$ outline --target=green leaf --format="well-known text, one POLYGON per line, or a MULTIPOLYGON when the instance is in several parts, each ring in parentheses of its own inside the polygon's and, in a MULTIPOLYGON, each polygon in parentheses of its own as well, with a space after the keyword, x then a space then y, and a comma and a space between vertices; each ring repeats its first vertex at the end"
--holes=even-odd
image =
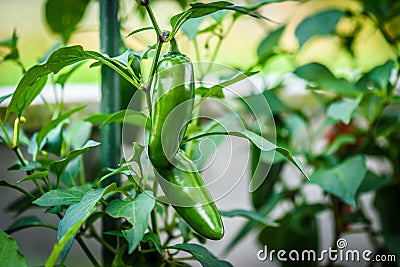
POLYGON ((92 140, 89 140, 83 147, 70 152, 65 158, 51 163, 49 168, 52 173, 56 175, 57 179, 57 185, 60 179, 62 174, 70 162, 79 156, 85 153, 92 148, 100 145, 100 143, 92 140))
POLYGON ((69 162, 61 176, 61 181, 64 185, 69 186, 74 186, 75 184, 75 180, 79 174, 81 166, 82 155, 78 157, 69 162))
POLYGON ((51 30, 59 34, 63 37, 65 43, 67 43, 69 39, 71 34, 76 28, 77 24, 81 21, 83 17, 88 4, 91 1, 87 0, 65 0, 61 1, 57 0, 47 0, 45 7, 45 11, 46 21, 51 30))
POLYGON ((0 262, 2 266, 22 267, 26 267, 27 263, 25 257, 19 252, 17 242, 4 232, 0 230, 0 262))
POLYGON ((83 60, 92 59, 100 60, 101 59, 106 60, 105 57, 95 52, 88 52, 83 50, 82 46, 73 46, 69 47, 64 47, 57 50, 52 53, 46 63, 41 65, 36 65, 28 69, 19 83, 14 93, 6 112, 6 116, 5 120, 7 120, 10 113, 13 112, 20 116, 24 111, 40 93, 47 81, 47 77, 46 76, 52 72, 56 74, 65 67, 83 60))
POLYGON ((83 62, 78 62, 74 64, 73 64, 71 68, 67 71, 62 73, 55 79, 55 83, 60 84, 62 88, 64 88, 65 84, 74 72, 78 69, 83 65, 83 62))
POLYGON ((18 186, 11 184, 4 180, 0 180, 0 187, 6 187, 14 189, 20 192, 26 196, 27 197, 34 199, 35 197, 33 195, 22 188, 18 186))
POLYGON ((128 247, 127 244, 123 244, 117 251, 117 252, 112 262, 111 267, 116 267, 129 266, 124 262, 123 258, 128 247))
MULTIPOLYGON (((249 7, 249 9, 254 10, 259 8, 265 5, 271 4, 274 3, 284 2, 288 0, 260 0, 258 1, 257 1, 249 7)), ((300 0, 293 0, 296 1, 302 1, 300 0)))
POLYGON ((122 232, 129 245, 128 253, 131 254, 136 248, 139 244, 143 237, 148 227, 148 218, 151 212, 155 205, 155 200, 153 195, 151 191, 146 191, 138 195, 137 195, 133 201, 129 199, 122 200, 118 199, 112 200, 108 205, 105 211, 108 214, 112 217, 117 218, 125 218, 128 222, 132 224, 132 228, 128 230, 123 230, 122 232))
POLYGON ((338 197, 350 205, 356 206, 356 202, 355 198, 359 188, 360 187, 367 172, 367 169, 365 164, 365 160, 363 156, 358 155, 350 158, 343 162, 339 165, 331 169, 318 170, 311 175, 310 181, 319 185, 326 191, 338 197))
MULTIPOLYGON (((98 203, 105 193, 115 190, 116 186, 114 182, 105 188, 93 189, 87 192, 82 198, 79 202, 72 205, 67 209, 65 214, 63 218, 59 223, 58 228, 58 232, 57 236, 59 241, 53 249, 52 255, 54 252, 58 255, 51 256, 48 258, 58 257, 59 253, 61 253, 61 260, 63 263, 65 259, 73 242, 73 238, 78 230, 96 209, 98 203), (67 240, 62 239, 67 236, 67 240), (56 246, 60 244, 61 248, 56 246)), ((46 264, 47 267, 47 261, 46 264)))
POLYGON ((249 9, 240 6, 236 6, 229 2, 223 1, 215 1, 217 2, 205 3, 207 4, 201 3, 197 3, 191 4, 191 8, 181 13, 174 16, 170 19, 170 23, 172 27, 171 38, 176 34, 179 29, 187 20, 191 19, 198 18, 209 15, 221 10, 230 10, 234 11, 238 14, 244 14, 259 18, 268 19, 256 13, 249 9))
POLYGON ((387 136, 394 132, 398 132, 400 128, 399 129, 400 123, 400 105, 398 104, 394 104, 396 105, 391 105, 386 108, 381 114, 377 121, 375 131, 375 135, 378 136, 387 136))
POLYGON ((297 167, 298 170, 308 179, 309 179, 308 175, 306 174, 303 166, 300 160, 299 160, 291 155, 291 153, 286 149, 282 147, 277 147, 276 150, 278 152, 284 157, 297 167))
POLYGON ((237 98, 248 110, 250 114, 261 115, 266 113, 267 104, 271 110, 272 114, 277 114, 287 109, 286 105, 280 100, 276 93, 271 90, 266 90, 261 94, 253 94, 248 96, 237 98))
POLYGON ((92 129, 93 127, 91 123, 80 120, 79 121, 75 121, 73 122, 63 131, 64 139, 67 144, 71 144, 72 148, 74 149, 82 147, 90 138, 92 133, 92 129))
POLYGON ((298 76, 303 79, 307 80, 308 82, 315 83, 318 89, 327 90, 340 95, 352 97, 357 96, 363 91, 358 87, 346 80, 342 78, 336 78, 330 71, 327 67, 321 64, 317 63, 311 63, 299 67, 293 72, 298 76))
POLYGON ((12 97, 10 102, 7 108, 6 114, 5 121, 7 120, 10 113, 13 112, 17 114, 17 116, 21 116, 24 111, 33 101, 40 93, 46 84, 47 80, 47 76, 42 75, 30 83, 28 84, 29 80, 25 83, 25 77, 29 77, 27 79, 37 71, 42 72, 39 67, 36 69, 29 69, 25 74, 18 86, 12 97), (24 85, 25 87, 23 91, 17 88, 21 88, 20 86, 24 85))
POLYGON ((223 91, 224 88, 241 81, 253 75, 259 73, 257 72, 243 72, 245 73, 240 73, 236 75, 231 78, 209 88, 203 86, 196 88, 196 89, 195 93, 202 96, 202 100, 203 100, 208 97, 224 98, 225 97, 223 91))
POLYGON ((327 116, 334 120, 341 121, 346 124, 349 124, 352 117, 353 113, 358 106, 362 98, 361 96, 355 99, 346 99, 335 102, 329 105, 327 113, 327 116))
POLYGON ((163 255, 163 253, 160 238, 159 236, 152 232, 149 232, 145 234, 142 240, 142 242, 147 242, 149 241, 154 244, 155 247, 157 251, 161 255, 163 255))
POLYGON ((199 32, 199 28, 204 19, 204 17, 199 17, 201 18, 197 18, 189 20, 185 23, 183 24, 181 28, 183 33, 187 36, 189 40, 194 41, 199 32))
POLYGON ((259 73, 257 72, 247 72, 243 73, 240 73, 236 75, 228 80, 224 81, 217 85, 212 86, 212 87, 207 90, 206 94, 202 95, 205 98, 212 96, 214 96, 218 98, 223 98, 224 96, 223 92, 222 90, 231 85, 241 81, 253 75, 259 73))
POLYGON ((43 222, 36 216, 33 215, 29 216, 22 217, 18 219, 10 225, 6 231, 10 234, 17 231, 28 228, 33 227, 44 227, 57 230, 58 229, 54 226, 43 222))
POLYGON ((257 49, 258 63, 262 64, 268 59, 272 56, 276 54, 276 49, 278 48, 279 42, 284 31, 286 27, 287 26, 283 26, 276 29, 271 32, 262 40, 257 49))
POLYGON ((130 175, 130 166, 122 166, 118 168, 113 170, 109 173, 101 177, 98 182, 99 183, 117 174, 123 173, 124 174, 130 175))
POLYGON ((197 139, 211 135, 226 135, 239 137, 244 138, 248 140, 261 150, 265 152, 275 150, 295 165, 302 174, 307 178, 309 177, 305 172, 303 167, 301 163, 298 159, 294 158, 289 151, 282 147, 278 147, 263 137, 253 132, 246 130, 238 132, 232 131, 226 132, 222 131, 218 132, 209 132, 196 135, 190 137, 182 142, 183 144, 193 140, 197 139))
POLYGON ((203 267, 232 267, 232 266, 229 262, 217 259, 214 255, 209 252, 206 248, 197 244, 186 243, 182 244, 178 244, 168 248, 172 249, 176 249, 184 251, 189 253, 193 255, 200 263, 203 267))
MULTIPOLYGON (((12 60, 19 64, 22 69, 22 66, 20 60, 19 51, 17 46, 18 40, 19 39, 15 29, 14 27, 13 33, 11 37, 4 40, 0 41, 0 46, 7 47, 9 50, 9 52, 3 56, 3 61, 10 60, 12 60)), ((0 62, 1 64, 1 59, 0 62)))
POLYGON ((18 184, 23 182, 33 180, 39 179, 43 179, 48 176, 48 171, 44 171, 40 172, 34 173, 30 175, 28 175, 22 179, 17 181, 16 183, 18 184))
MULTIPOLYGON (((64 121, 59 124, 46 135, 45 142, 41 145, 40 150, 43 150, 49 153, 53 153, 57 156, 61 156, 61 153, 64 142, 63 134, 63 127, 67 122, 68 121, 64 121)), ((35 152, 36 153, 38 153, 37 149, 35 152)), ((36 143, 36 149, 38 146, 36 143)))
POLYGON ((363 90, 371 89, 376 90, 386 90, 388 83, 389 83, 391 74, 394 67, 394 62, 393 60, 389 60, 382 65, 381 65, 374 68, 369 72, 367 73, 362 77, 360 79, 357 83, 357 86, 361 88, 363 90))
MULTIPOLYGON (((241 229, 237 231, 231 242, 228 245, 225 250, 226 254, 228 252, 238 244, 242 239, 248 235, 251 231, 252 230, 260 225, 258 222, 254 221, 248 221, 241 229)), ((269 197, 258 210, 259 214, 265 216, 269 214, 280 201, 284 198, 284 194, 273 191, 270 198, 269 197)))
POLYGON ((149 30, 153 30, 155 28, 152 26, 148 26, 150 27, 145 27, 134 30, 128 34, 125 38, 127 38, 135 34, 140 32, 149 30))
POLYGON ((10 93, 12 94, 5 95, 0 97, 0 104, 12 96, 14 94, 10 93))
POLYGON ((82 186, 76 186, 68 188, 62 189, 55 189, 47 192, 33 202, 35 204, 40 206, 47 207, 59 205, 71 205, 80 202, 83 196, 91 189, 89 185, 82 186))
POLYGON ((257 222, 263 224, 267 226, 278 226, 278 224, 270 219, 265 217, 258 213, 259 212, 253 211, 242 210, 238 210, 224 211, 220 211, 220 214, 225 217, 231 217, 229 218, 240 216, 238 217, 243 217, 249 220, 257 222))
POLYGON ((69 249, 71 245, 72 238, 74 238, 77 232, 80 228, 83 225, 84 221, 78 221, 80 222, 74 225, 70 228, 67 231, 58 241, 54 246, 52 251, 45 264, 45 267, 53 267, 58 257, 66 247, 69 249))
POLYGON ((147 116, 142 112, 128 109, 126 110, 121 110, 115 113, 111 114, 109 114, 108 118, 100 125, 100 129, 111 123, 123 123, 137 126, 142 128, 146 128, 148 127, 147 122, 147 116))
POLYGON ((330 35, 334 33, 336 28, 337 24, 344 14, 344 12, 337 10, 331 9, 333 10, 329 10, 321 12, 309 17, 306 17, 297 27, 295 31, 295 35, 299 41, 300 48, 312 37, 320 35, 330 35))
POLYGON ((368 170, 363 181, 359 188, 358 193, 359 194, 371 191, 375 191, 380 189, 389 184, 391 179, 391 177, 387 175, 378 175, 368 170))
POLYGON ((87 106, 82 106, 69 110, 61 115, 57 118, 53 120, 48 123, 41 129, 36 137, 36 142, 38 147, 40 148, 45 137, 62 122, 71 116, 75 113, 80 111, 86 107, 87 106))

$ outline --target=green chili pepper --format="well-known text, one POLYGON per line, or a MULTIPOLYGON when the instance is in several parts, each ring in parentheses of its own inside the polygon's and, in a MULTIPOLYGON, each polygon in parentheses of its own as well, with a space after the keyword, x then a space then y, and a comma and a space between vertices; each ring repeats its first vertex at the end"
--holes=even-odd
POLYGON ((200 176, 196 167, 190 159, 186 156, 184 151, 179 151, 176 155, 172 164, 169 168, 164 168, 156 169, 156 174, 161 187, 165 195, 179 215, 199 234, 209 239, 217 240, 222 238, 224 234, 224 229, 220 214, 211 196, 206 188, 202 179, 200 176))
POLYGON ((208 191, 205 187, 196 167, 183 151, 179 150, 181 143, 186 131, 187 125, 191 118, 194 99, 194 80, 193 67, 190 59, 180 53, 174 40, 172 40, 170 50, 158 64, 155 78, 152 84, 153 91, 152 96, 153 107, 151 113, 152 120, 148 148, 148 153, 157 177, 162 189, 176 211, 198 234, 210 239, 221 239, 224 234, 224 229, 219 212, 208 191))
POLYGON ((152 96, 153 106, 151 114, 152 121, 149 142, 149 157, 154 167, 159 168, 164 168, 169 166, 175 155, 178 151, 185 133, 193 109, 194 93, 194 80, 193 67, 189 58, 180 53, 176 45, 175 41, 172 41, 170 50, 158 64, 155 78, 152 86, 153 90, 152 96))

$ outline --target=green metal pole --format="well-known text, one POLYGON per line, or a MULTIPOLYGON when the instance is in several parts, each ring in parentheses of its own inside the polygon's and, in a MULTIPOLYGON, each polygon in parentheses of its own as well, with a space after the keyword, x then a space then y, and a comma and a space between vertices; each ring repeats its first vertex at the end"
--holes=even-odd
MULTIPOLYGON (((101 52, 111 56, 115 56, 119 54, 120 38, 118 16, 118 0, 100 0, 100 38, 101 52)), ((100 134, 102 143, 101 150, 101 169, 108 167, 117 167, 121 156, 121 128, 119 124, 110 124, 102 129, 100 134)), ((104 65, 101 70, 101 113, 112 113, 120 110, 120 79, 118 74, 104 65)), ((102 223, 102 231, 105 232, 118 229, 119 223, 110 217, 104 216, 102 223)), ((103 262, 104 266, 111 266, 114 256, 110 251, 103 247, 102 252, 103 262)), ((114 247, 117 247, 117 237, 110 235, 103 235, 104 240, 114 247)), ((120 178, 116 176, 111 179, 107 179, 103 187, 113 182, 119 183, 120 178)))

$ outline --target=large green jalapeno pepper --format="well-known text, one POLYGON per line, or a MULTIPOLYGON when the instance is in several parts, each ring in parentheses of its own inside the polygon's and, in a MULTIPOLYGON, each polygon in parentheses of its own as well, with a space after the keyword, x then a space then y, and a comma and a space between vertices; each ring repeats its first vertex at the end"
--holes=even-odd
POLYGON ((180 53, 174 40, 172 40, 170 50, 158 64, 155 78, 152 84, 152 97, 153 107, 151 113, 152 120, 148 148, 149 157, 155 170, 156 176, 166 196, 179 215, 199 234, 209 239, 221 239, 224 234, 224 229, 220 214, 208 191, 204 186, 204 183, 196 167, 183 151, 179 149, 192 113, 194 98, 194 88, 193 67, 190 59, 180 53))
POLYGON ((211 196, 208 191, 204 186, 204 182, 200 176, 196 167, 192 161, 186 156, 184 151, 179 151, 176 155, 172 164, 169 168, 164 168, 156 169, 156 175, 165 195, 179 215, 199 234, 209 239, 217 240, 222 238, 224 234, 224 227, 218 210, 211 196))
POLYGON ((154 81, 152 85, 153 90, 152 95, 153 108, 151 114, 151 128, 149 140, 149 157, 154 167, 159 168, 164 168, 169 166, 178 150, 185 133, 193 109, 194 93, 194 80, 193 67, 189 58, 180 53, 176 45, 175 41, 171 41, 171 49, 158 64, 154 81))

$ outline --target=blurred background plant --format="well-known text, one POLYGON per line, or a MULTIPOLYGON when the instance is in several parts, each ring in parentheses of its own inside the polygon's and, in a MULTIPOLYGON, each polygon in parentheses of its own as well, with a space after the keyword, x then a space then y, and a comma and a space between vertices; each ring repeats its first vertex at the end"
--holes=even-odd
MULTIPOLYGON (((328 234, 331 247, 335 248, 337 239, 362 234, 375 255, 395 255, 397 260, 386 264, 400 265, 400 228, 397 222, 400 199, 400 147, 399 89, 400 65, 400 2, 393 0, 383 0, 273 1, 234 1, 250 12, 263 15, 271 20, 258 20, 222 10, 211 16, 193 19, 185 23, 177 37, 183 51, 194 60, 217 62, 233 66, 245 73, 259 72, 251 77, 262 93, 249 91, 245 96, 235 99, 238 114, 245 118, 249 130, 260 132, 250 121, 255 115, 268 117, 267 111, 259 108, 266 99, 269 105, 275 122, 277 144, 287 149, 302 161, 307 173, 311 174, 309 181, 298 172, 293 172, 291 163, 279 155, 271 162, 269 154, 250 144, 250 177, 263 180, 266 170, 270 169, 263 183, 248 198, 257 215, 279 222, 279 227, 266 226, 256 220, 249 220, 224 243, 226 253, 236 247, 250 234, 257 233, 260 248, 267 244, 270 249, 301 250, 306 249, 323 250, 321 240, 328 234), (321 221, 320 214, 328 214, 321 221)), ((12 15, 25 7, 37 23, 28 23, 22 19, 3 16, 0 37, 12 36, 1 43, 0 83, 5 86, 17 84, 23 72, 36 62, 45 62, 52 51, 64 46, 77 44, 84 45, 85 49, 99 51, 98 2, 85 0, 53 1, 0 3, 12 15)), ((58 119, 57 131, 47 138, 41 151, 59 156, 67 156, 70 150, 87 152, 95 143, 82 147, 92 134, 92 126, 89 122, 76 121, 68 125, 61 123, 80 108, 65 112, 65 104, 61 96, 53 105, 47 102, 48 116, 58 119)), ((120 1, 119 17, 121 42, 120 54, 129 47, 136 51, 145 51, 149 43, 155 43, 155 37, 146 30, 125 38, 133 30, 149 26, 150 22, 142 9, 133 1, 120 1)), ((68 83, 94 82, 98 80, 99 71, 75 65, 62 75, 52 77, 56 92, 62 95, 68 83)), ((168 28, 170 16, 189 7, 190 1, 151 1, 162 28, 168 28)), ((89 180, 99 176, 89 171, 85 179, 82 159, 74 157, 61 177, 63 183, 72 185, 75 177, 89 180)), ((19 137, 20 146, 30 146, 31 152, 35 150, 29 140, 36 131, 49 133, 51 129, 30 129, 26 125, 27 137, 22 131, 19 137)), ((17 215, 27 208, 25 202, 10 205, 17 215)), ((130 99, 133 89, 127 85, 123 90, 121 99, 130 99)), ((149 69, 150 61, 145 59, 132 70, 149 69)), ((42 170, 33 177, 28 173, 28 180, 46 179, 42 170)), ((25 166, 21 165, 12 167, 26 171, 36 170, 30 165, 25 166)), ((336 264, 329 262, 306 262, 310 266, 336 264)), ((5 125, 4 131, 13 136, 12 127, 5 125)), ((279 263, 283 266, 295 265, 299 263, 287 261, 279 263)), ((7 229, 10 234, 19 227, 14 224, 7 229)), ((1 100, 6 101, 9 97, 5 89, 1 100)), ((214 94, 209 97, 219 98, 225 95, 214 94)), ((4 143, 12 142, 3 134, 4 143)), ((100 123, 103 118, 91 121, 100 123)))

